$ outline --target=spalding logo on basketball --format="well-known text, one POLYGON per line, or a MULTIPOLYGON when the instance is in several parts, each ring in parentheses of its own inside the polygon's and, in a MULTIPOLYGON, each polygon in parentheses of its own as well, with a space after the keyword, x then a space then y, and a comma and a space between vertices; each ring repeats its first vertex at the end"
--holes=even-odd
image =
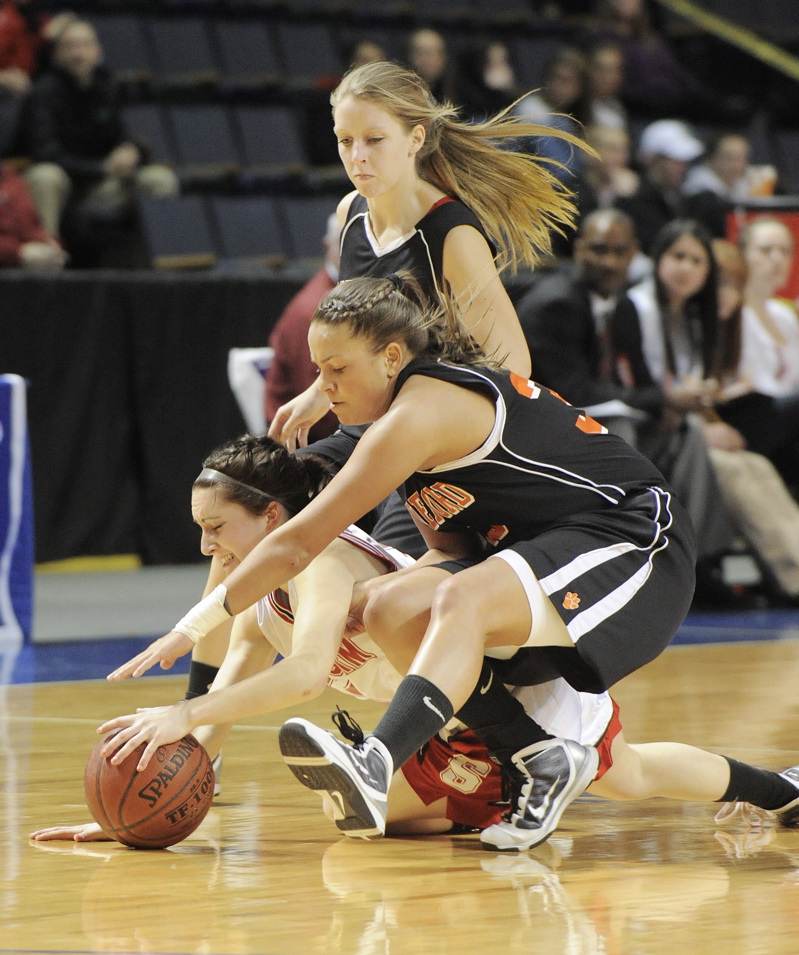
POLYGON ((144 743, 117 766, 99 754, 106 739, 99 741, 90 756, 85 769, 84 782, 87 805, 94 819, 108 836, 125 845, 137 848, 165 848, 183 840, 199 826, 211 805, 214 789, 214 769, 206 751, 194 736, 188 735, 176 742, 160 747, 144 771, 137 772, 136 767, 144 749, 144 743))

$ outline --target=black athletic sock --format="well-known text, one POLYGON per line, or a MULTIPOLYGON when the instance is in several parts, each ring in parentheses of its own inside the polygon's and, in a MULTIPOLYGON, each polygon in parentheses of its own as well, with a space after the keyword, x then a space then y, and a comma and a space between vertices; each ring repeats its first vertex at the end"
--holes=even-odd
POLYGON ((764 809, 777 811, 799 797, 799 789, 786 779, 775 772, 755 767, 725 756, 730 768, 730 782, 726 792, 717 802, 731 802, 736 801, 747 802, 764 809))
POLYGON ((189 679, 189 684, 186 692, 185 699, 188 700, 204 695, 209 691, 211 685, 219 672, 219 668, 198 661, 192 660, 190 664, 189 679))
POLYGON ((513 696, 496 673, 488 659, 484 659, 480 678, 470 697, 456 714, 457 718, 475 732, 485 744, 494 757, 501 762, 508 762, 513 754, 537 742, 553 738, 526 713, 520 701, 513 696))
POLYGON ((395 771, 420 748, 452 718, 453 708, 449 699, 438 687, 423 677, 416 675, 409 675, 402 680, 392 701, 372 734, 384 744, 392 755, 395 771))

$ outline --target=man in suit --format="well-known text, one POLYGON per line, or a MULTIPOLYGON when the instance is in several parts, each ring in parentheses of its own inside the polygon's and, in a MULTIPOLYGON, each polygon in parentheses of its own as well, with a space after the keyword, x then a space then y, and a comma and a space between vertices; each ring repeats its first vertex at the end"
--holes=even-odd
POLYGON ((647 455, 665 476, 692 517, 699 538, 700 570, 722 602, 733 596, 717 583, 719 559, 733 549, 734 526, 724 505, 701 429, 689 427, 685 413, 704 409, 687 407, 684 398, 673 397, 652 379, 643 356, 637 310, 625 292, 628 268, 637 250, 635 227, 631 217, 614 208, 594 211, 583 220, 575 240, 574 263, 540 279, 521 298, 516 307, 531 352, 533 379, 584 410, 647 455))
POLYGON ((636 445, 638 425, 645 420, 661 418, 667 397, 650 375, 643 356, 637 312, 625 292, 628 268, 637 250, 634 226, 629 217, 615 209, 594 211, 584 219, 574 243, 574 265, 557 270, 536 282, 520 301, 517 308, 532 357, 532 377, 580 408, 590 408, 611 429, 636 445))

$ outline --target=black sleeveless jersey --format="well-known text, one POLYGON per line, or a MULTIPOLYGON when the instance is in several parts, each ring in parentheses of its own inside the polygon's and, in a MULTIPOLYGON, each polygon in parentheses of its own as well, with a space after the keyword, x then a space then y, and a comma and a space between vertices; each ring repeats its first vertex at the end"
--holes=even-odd
POLYGON ((446 198, 435 204, 416 225, 411 233, 398 239, 382 248, 377 245, 369 224, 367 199, 359 195, 355 197, 349 208, 340 243, 341 257, 339 280, 364 276, 381 277, 407 269, 411 271, 430 300, 435 302, 440 301, 443 289, 443 250, 446 237, 453 228, 462 225, 470 225, 483 235, 493 252, 493 247, 476 215, 458 200, 446 198))
POLYGON ((555 524, 578 517, 588 521, 592 512, 619 510, 648 487, 668 488, 661 473, 643 456, 624 441, 544 387, 506 371, 473 366, 456 366, 428 359, 415 359, 398 375, 397 392, 414 373, 435 378, 486 394, 496 405, 495 427, 483 446, 463 458, 411 476, 405 483, 407 506, 431 528, 444 531, 476 531, 493 544, 503 546, 532 539, 555 524))

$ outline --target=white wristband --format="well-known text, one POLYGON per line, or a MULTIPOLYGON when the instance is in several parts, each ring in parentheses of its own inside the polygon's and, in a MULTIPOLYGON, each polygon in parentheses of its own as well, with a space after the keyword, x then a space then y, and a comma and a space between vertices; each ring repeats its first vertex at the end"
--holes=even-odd
POLYGON ((187 636, 195 645, 205 636, 222 623, 230 619, 231 615, 225 606, 227 591, 224 584, 220 584, 215 589, 193 608, 173 627, 173 631, 179 632, 187 636))

